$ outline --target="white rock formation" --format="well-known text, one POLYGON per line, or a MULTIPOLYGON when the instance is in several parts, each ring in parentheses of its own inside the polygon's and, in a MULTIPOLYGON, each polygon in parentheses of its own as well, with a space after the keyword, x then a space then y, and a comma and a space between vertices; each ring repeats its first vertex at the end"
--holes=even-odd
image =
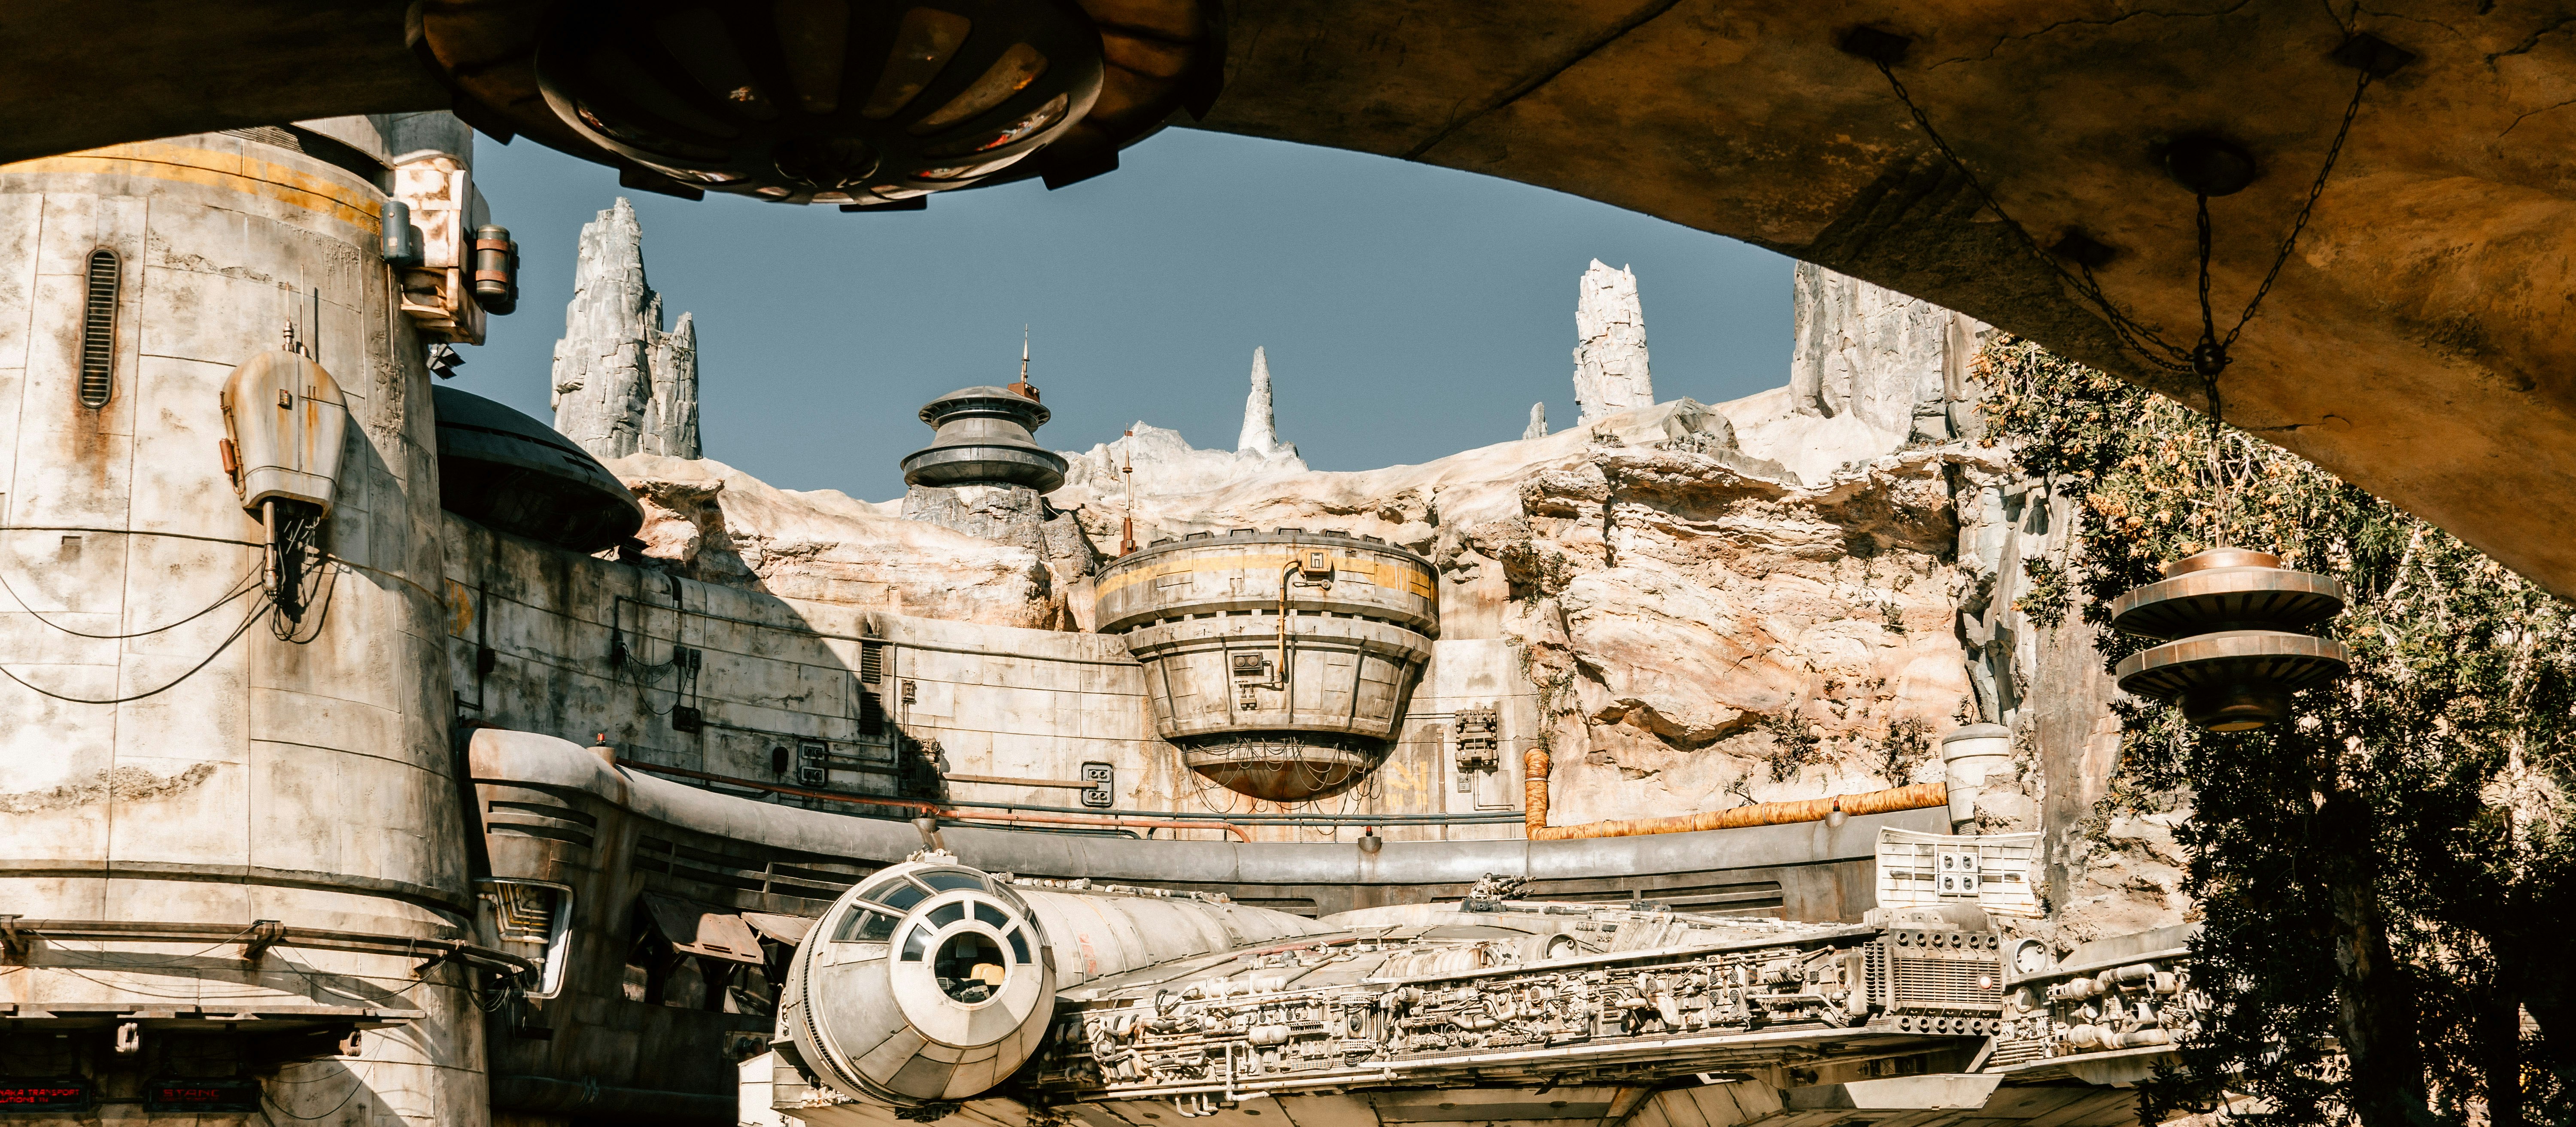
POLYGON ((641 453, 688 459, 701 457, 694 318, 684 312, 676 329, 665 331, 662 299, 646 282, 639 225, 629 201, 622 197, 581 230, 573 296, 567 307, 566 332, 553 351, 552 396, 556 429, 602 460, 641 453))
POLYGON ((1909 438, 1940 440, 1953 436, 1943 405, 1962 394, 1955 385, 1985 326, 1951 310, 1810 264, 1799 263, 1794 272, 1793 322, 1795 337, 1790 386, 1803 411, 1823 417, 1856 416, 1877 430, 1909 438))
POLYGON ((1970 317, 1803 262, 1793 273, 1793 318, 1796 334, 1790 384, 1729 406, 1741 446, 1748 455, 1778 461, 1808 484, 1820 484, 1850 467, 1915 444, 1935 443, 1976 434, 1968 363, 1987 327, 1970 317))
POLYGON ((1544 401, 1533 404, 1530 411, 1529 420, 1521 437, 1526 440, 1544 437, 1548 432, 1544 401))
POLYGON ((1573 354, 1575 365, 1573 380, 1580 413, 1576 426, 1584 427, 1610 415, 1655 404, 1641 304, 1633 272, 1625 267, 1614 270, 1595 258, 1580 281, 1577 320, 1579 342, 1573 354))
POLYGON ((1280 443, 1276 433, 1271 380, 1264 348, 1256 347, 1250 377, 1250 389, 1247 397, 1243 425, 1235 452, 1271 458, 1284 452, 1289 458, 1298 456, 1294 446, 1280 443))
MULTIPOLYGON (((1069 496, 1114 506, 1127 489, 1120 470, 1132 459, 1135 492, 1141 495, 1188 495, 1222 489, 1246 481, 1308 471, 1293 444, 1279 443, 1269 456, 1247 451, 1202 450, 1192 447, 1178 431, 1139 421, 1133 425, 1128 436, 1097 445, 1085 452, 1059 451, 1068 461, 1066 488, 1053 495, 1060 510, 1083 502, 1064 500, 1069 496)), ((1106 543, 1115 546, 1115 534, 1106 543)))

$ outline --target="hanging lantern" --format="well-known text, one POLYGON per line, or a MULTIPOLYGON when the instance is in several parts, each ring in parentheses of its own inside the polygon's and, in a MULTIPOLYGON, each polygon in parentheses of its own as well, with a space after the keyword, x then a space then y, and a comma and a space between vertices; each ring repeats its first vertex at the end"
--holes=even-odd
POLYGON ((1216 0, 781 0, 757 5, 704 0, 523 0, 496 4, 415 4, 412 44, 422 60, 451 87, 458 116, 501 141, 522 133, 570 154, 620 168, 622 185, 696 199, 715 191, 790 204, 835 204, 848 211, 910 210, 932 193, 1033 177, 1056 188, 1116 168, 1119 150, 1166 126, 1176 111, 1205 115, 1223 82, 1222 9, 1216 0))
POLYGON ((2112 626, 2122 631, 2160 640, 2161 644, 2123 659, 2115 673, 2122 691, 2181 706, 2190 723, 2215 731, 2247 731, 2288 718, 2290 694, 2337 680, 2349 672, 2350 652, 2340 642, 2297 632, 2329 620, 2345 608, 2344 585, 2326 576, 2283 567, 2277 555, 2221 547, 2166 565, 2164 579, 2120 595, 2111 605, 2112 626))

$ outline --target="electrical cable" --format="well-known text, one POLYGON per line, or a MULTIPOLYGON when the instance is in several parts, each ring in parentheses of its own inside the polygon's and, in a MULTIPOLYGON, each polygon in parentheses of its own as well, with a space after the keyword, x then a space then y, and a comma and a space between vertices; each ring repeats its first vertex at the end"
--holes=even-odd
POLYGON ((79 698, 55 692, 30 683, 1 666, 0 675, 24 688, 47 697, 71 703, 98 705, 120 704, 155 696, 177 686, 202 670, 259 620, 261 614, 274 608, 264 604, 256 608, 205 658, 170 682, 149 691, 122 697, 106 699, 79 698))
POLYGON ((27 614, 36 621, 67 635, 96 640, 122 640, 143 637, 164 632, 194 621, 257 587, 258 566, 254 565, 230 591, 215 602, 183 618, 151 629, 121 634, 94 634, 66 627, 45 618, 42 613, 33 610, 26 600, 17 594, 5 577, 5 572, 0 572, 0 592, 5 592, 27 614))

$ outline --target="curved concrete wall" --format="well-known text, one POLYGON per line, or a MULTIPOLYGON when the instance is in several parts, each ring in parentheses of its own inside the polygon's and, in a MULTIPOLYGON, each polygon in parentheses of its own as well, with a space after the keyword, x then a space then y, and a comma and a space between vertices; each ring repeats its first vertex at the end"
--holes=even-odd
MULTIPOLYGON (((98 700, 163 691, 119 704, 74 703, 0 680, 0 908, 28 919, 183 924, 246 932, 254 922, 418 938, 463 937, 472 918, 440 663, 438 498, 424 356, 375 249, 382 190, 364 177, 285 148, 230 135, 198 135, 0 167, 0 542, 0 668, 60 696, 98 700), (225 432, 217 394, 231 367, 279 345, 285 321, 307 322, 322 363, 344 387, 352 420, 325 546, 344 563, 294 641, 244 617, 261 605, 257 591, 176 629, 109 640, 187 617, 258 573, 260 528, 235 498, 216 447, 225 432), (100 408, 78 395, 88 257, 102 247, 119 258, 112 389, 100 408)), ((145 1067, 175 1068, 153 1043, 200 1003, 276 1012, 315 1006, 419 1012, 414 1021, 366 1036, 361 1057, 292 1066, 268 1096, 283 1114, 349 1123, 486 1122, 479 1021, 454 966, 421 977, 416 959, 283 947, 244 959, 241 946, 43 941, 0 989, 22 1019, 74 1010, 179 1014, 144 1021, 142 1054, 91 1058, 104 1095, 128 1095, 145 1067)), ((10 1030, 30 1035, 53 1027, 27 1019, 10 1030)))

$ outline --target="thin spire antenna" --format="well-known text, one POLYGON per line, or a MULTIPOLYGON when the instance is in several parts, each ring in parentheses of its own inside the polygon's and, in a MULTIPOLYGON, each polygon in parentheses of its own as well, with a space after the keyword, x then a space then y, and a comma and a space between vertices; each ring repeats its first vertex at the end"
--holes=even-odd
POLYGON ((1031 400, 1038 400, 1040 396, 1038 389, 1029 382, 1030 349, 1029 344, 1029 327, 1024 324, 1023 352, 1020 361, 1020 372, 1018 381, 1008 389, 1031 400))
POLYGON ((1124 556, 1136 552, 1133 523, 1135 500, 1133 481, 1132 451, 1134 431, 1130 429, 1125 432, 1126 443, 1122 451, 1124 462, 1121 470, 1126 492, 1126 510, 1123 523, 1120 555, 1124 556))

